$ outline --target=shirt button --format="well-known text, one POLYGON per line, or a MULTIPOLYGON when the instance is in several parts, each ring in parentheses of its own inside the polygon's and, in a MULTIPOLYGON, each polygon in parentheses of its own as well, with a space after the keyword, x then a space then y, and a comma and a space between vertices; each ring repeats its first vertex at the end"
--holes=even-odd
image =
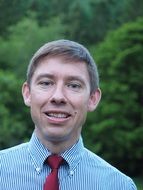
POLYGON ((74 173, 71 169, 70 174, 71 175, 75 174, 74 173))
POLYGON ((40 172, 40 168, 38 166, 36 169, 37 172, 40 172))

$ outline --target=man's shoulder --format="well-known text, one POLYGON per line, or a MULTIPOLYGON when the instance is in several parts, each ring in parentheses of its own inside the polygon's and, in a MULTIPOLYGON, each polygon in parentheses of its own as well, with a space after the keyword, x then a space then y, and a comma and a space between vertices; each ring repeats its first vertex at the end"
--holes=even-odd
POLYGON ((85 154, 84 159, 86 159, 90 161, 89 163, 92 163, 92 166, 96 166, 94 167, 99 166, 97 167, 101 166, 99 167, 104 167, 107 168, 105 167, 109 168, 107 167, 111 168, 109 167, 113 168, 113 166, 111 165, 106 161, 95 153, 91 151, 90 150, 85 148, 85 154))
POLYGON ((14 156, 20 156, 18 155, 22 154, 27 150, 28 146, 28 142, 26 143, 24 143, 17 145, 16 146, 1 150, 0 151, 0 156, 1 160, 3 158, 14 156))
POLYGON ((103 181, 109 181, 113 184, 117 182, 118 179, 118 183, 124 184, 124 186, 130 186, 133 188, 131 189, 136 189, 134 183, 131 178, 126 175, 119 170, 115 167, 100 157, 94 153, 87 149, 85 149, 85 152, 86 156, 84 156, 85 161, 87 165, 87 167, 90 173, 97 174, 97 175, 99 178, 101 177, 103 181))
POLYGON ((84 159, 88 159, 85 161, 89 164, 89 167, 92 167, 93 171, 95 168, 96 172, 98 168, 100 171, 108 172, 106 173, 111 172, 113 172, 125 175, 115 167, 105 160, 96 154, 87 149, 85 149, 86 155, 85 157, 84 155, 84 159), (88 163, 87 161, 88 160, 88 163))

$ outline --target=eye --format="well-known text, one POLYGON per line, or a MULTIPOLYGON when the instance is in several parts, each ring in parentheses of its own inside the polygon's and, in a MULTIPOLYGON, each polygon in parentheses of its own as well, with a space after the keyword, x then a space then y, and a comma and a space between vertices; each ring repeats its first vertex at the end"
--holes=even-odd
POLYGON ((73 90, 78 91, 81 89, 81 84, 73 82, 72 83, 68 83, 67 86, 69 88, 73 90))
POLYGON ((39 83, 38 84, 43 87, 52 86, 54 84, 53 81, 49 81, 51 80, 47 81, 39 81, 39 83))

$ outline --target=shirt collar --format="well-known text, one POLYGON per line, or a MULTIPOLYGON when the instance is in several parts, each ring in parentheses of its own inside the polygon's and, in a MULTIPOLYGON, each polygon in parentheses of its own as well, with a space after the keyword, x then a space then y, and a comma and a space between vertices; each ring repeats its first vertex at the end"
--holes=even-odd
POLYGON ((65 159, 68 164, 71 171, 73 171, 79 163, 80 162, 84 152, 84 147, 82 139, 82 137, 80 137, 78 141, 69 149, 62 153, 61 156, 65 159))
POLYGON ((28 150, 32 159, 32 162, 37 171, 39 170, 39 171, 41 170, 46 159, 51 153, 50 152, 40 141, 36 135, 37 134, 33 133, 29 143, 28 150))
MULTIPOLYGON (((35 133, 33 133, 29 143, 28 150, 32 159, 32 162, 35 167, 38 173, 41 170, 46 159, 51 153, 40 141, 37 137, 35 133)), ((80 137, 76 144, 75 144, 69 149, 62 153, 61 155, 65 160, 68 163, 69 167, 70 170, 74 170, 79 163, 83 154, 84 151, 83 150, 84 148, 82 138, 80 137)))

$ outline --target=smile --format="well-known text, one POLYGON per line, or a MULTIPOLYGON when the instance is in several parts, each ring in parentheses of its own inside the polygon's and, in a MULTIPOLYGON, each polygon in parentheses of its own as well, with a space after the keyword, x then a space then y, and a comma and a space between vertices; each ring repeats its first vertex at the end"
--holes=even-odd
POLYGON ((66 113, 62 113, 58 112, 60 113, 49 112, 45 112, 45 113, 48 117, 55 118, 60 118, 58 119, 62 118, 66 118, 70 117, 70 114, 66 113))
POLYGON ((48 115, 49 117, 62 118, 67 118, 69 116, 67 114, 59 113, 49 113, 48 115))
POLYGON ((48 118, 48 123, 52 124, 57 125, 63 124, 69 120, 71 116, 69 113, 63 112, 51 111, 47 111, 49 112, 44 112, 44 115, 45 113, 47 120, 48 118))

